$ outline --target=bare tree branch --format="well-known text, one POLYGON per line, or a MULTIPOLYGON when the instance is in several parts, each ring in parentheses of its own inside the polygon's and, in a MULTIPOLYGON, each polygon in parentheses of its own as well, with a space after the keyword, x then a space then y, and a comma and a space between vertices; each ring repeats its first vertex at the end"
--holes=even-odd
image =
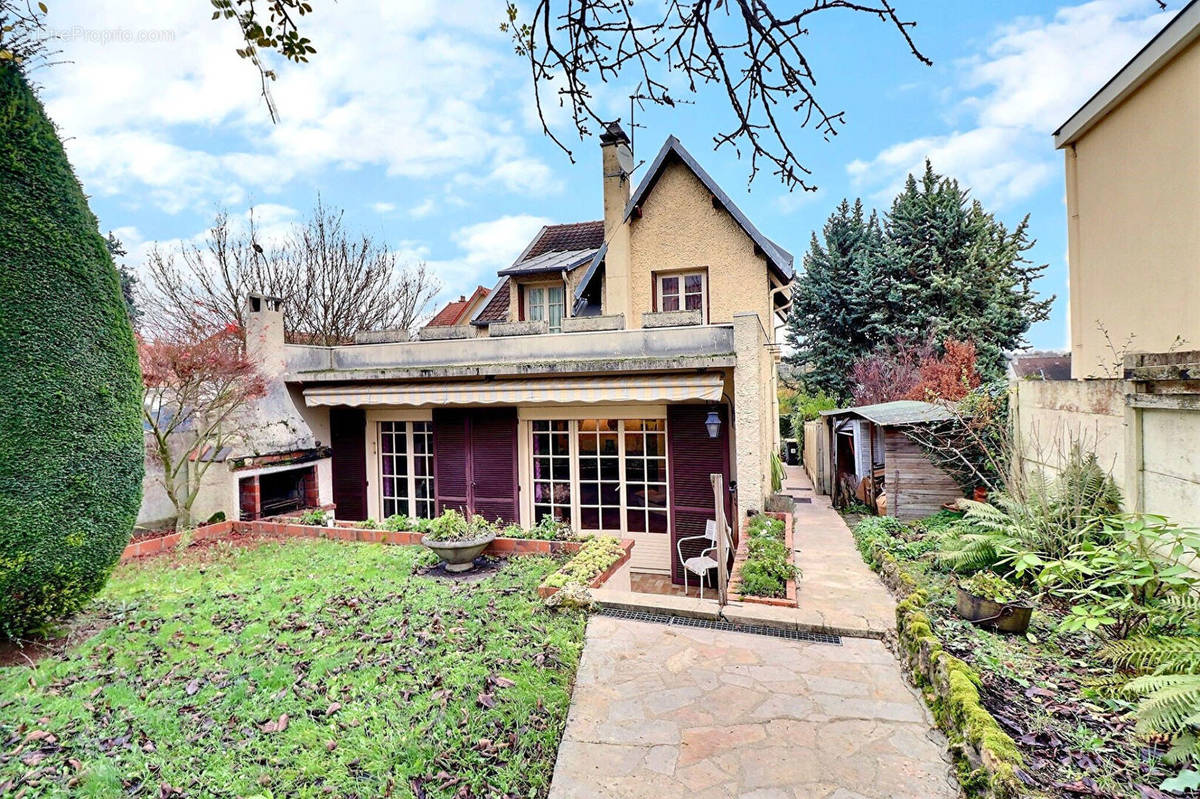
POLYGON ((728 145, 740 154, 743 147, 750 151, 750 181, 754 179, 763 160, 789 188, 816 189, 807 179, 811 172, 800 160, 785 129, 798 118, 800 127, 812 127, 827 139, 837 134, 844 121, 843 112, 829 109, 816 93, 817 79, 801 42, 811 34, 806 22, 819 12, 847 11, 875 17, 898 33, 905 46, 920 63, 933 63, 918 48, 910 32, 916 23, 900 19, 890 0, 812 0, 780 16, 768 0, 668 0, 663 11, 648 19, 635 15, 633 3, 626 0, 538 0, 527 18, 510 1, 502 29, 511 34, 517 54, 528 60, 542 130, 570 157, 572 153, 548 122, 542 94, 552 88, 560 106, 569 107, 578 136, 588 136, 592 124, 603 124, 592 89, 597 83, 607 84, 622 78, 640 86, 639 98, 670 108, 679 102, 668 84, 672 75, 684 77, 689 94, 713 83, 723 91, 736 120, 730 128, 713 136, 716 149, 728 145))
POLYGON ((442 283, 421 264, 402 266, 398 255, 368 234, 351 234, 344 222, 344 212, 326 207, 318 200, 310 218, 275 242, 264 240, 252 211, 245 231, 237 231, 226 213, 218 214, 203 245, 188 244, 171 253, 152 248, 145 266, 150 282, 144 289, 144 303, 150 311, 143 323, 151 333, 192 327, 244 329, 246 298, 251 291, 282 298, 286 304, 285 333, 290 341, 326 345, 350 342, 360 330, 411 329, 423 315, 442 283))

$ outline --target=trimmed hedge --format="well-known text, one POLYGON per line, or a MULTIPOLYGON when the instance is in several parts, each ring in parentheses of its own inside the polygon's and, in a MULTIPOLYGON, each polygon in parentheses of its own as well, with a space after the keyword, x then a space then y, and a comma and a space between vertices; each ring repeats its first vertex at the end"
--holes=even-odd
POLYGON ((128 540, 140 505, 143 468, 143 438, 140 414, 142 391, 134 339, 120 290, 118 275, 53 125, 17 67, 0 60, 0 342, 0 636, 20 636, 82 607, 102 586, 128 540))

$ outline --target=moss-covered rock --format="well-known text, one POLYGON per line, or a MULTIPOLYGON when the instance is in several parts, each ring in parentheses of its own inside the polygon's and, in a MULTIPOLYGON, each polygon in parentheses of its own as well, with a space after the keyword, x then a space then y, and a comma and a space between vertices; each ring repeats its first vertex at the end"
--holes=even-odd
POLYGON ((144 455, 140 419, 141 385, 134 340, 121 295, 118 276, 55 129, 18 68, 0 60, 0 334, 0 635, 21 635, 77 609, 100 589, 128 540, 140 502, 144 455))

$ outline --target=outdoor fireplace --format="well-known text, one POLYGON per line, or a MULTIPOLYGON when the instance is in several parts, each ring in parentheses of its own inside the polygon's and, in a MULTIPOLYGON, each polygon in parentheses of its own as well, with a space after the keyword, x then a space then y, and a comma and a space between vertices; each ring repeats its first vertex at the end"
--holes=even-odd
POLYGON ((239 481, 240 519, 247 520, 282 514, 320 505, 316 473, 314 465, 297 468, 268 472, 243 478, 239 481))

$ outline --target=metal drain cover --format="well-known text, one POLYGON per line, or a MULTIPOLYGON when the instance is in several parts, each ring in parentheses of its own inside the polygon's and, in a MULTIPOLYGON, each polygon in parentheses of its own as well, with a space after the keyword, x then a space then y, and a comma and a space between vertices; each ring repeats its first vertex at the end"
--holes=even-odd
POLYGON ((719 620, 701 619, 663 614, 658 614, 601 606, 598 612, 601 615, 622 619, 666 624, 675 626, 736 632, 807 642, 841 645, 841 637, 837 635, 771 627, 759 625, 742 625, 719 620))

